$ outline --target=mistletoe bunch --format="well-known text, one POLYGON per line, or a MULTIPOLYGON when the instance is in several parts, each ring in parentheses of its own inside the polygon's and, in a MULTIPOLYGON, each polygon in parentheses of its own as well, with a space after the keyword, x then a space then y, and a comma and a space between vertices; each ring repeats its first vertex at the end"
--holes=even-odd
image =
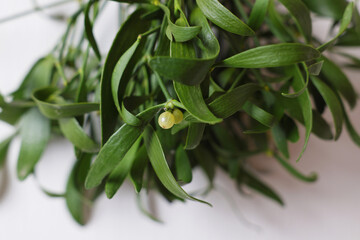
POLYGON ((273 189, 260 180, 246 160, 252 156, 265 153, 275 158, 289 173, 303 181, 316 181, 316 174, 305 175, 296 170, 289 160, 288 142, 299 142, 298 124, 305 126, 305 140, 303 148, 297 159, 301 158, 311 134, 326 140, 339 139, 344 124, 355 143, 360 146, 360 138, 349 121, 344 104, 354 109, 358 96, 340 66, 332 61, 327 53, 338 54, 348 59, 349 66, 360 70, 360 59, 340 51, 338 46, 358 46, 360 42, 360 16, 353 2, 342 0, 234 0, 230 1, 206 0, 117 0, 122 7, 132 6, 136 9, 123 22, 109 50, 102 54, 92 31, 97 17, 108 1, 91 0, 79 3, 79 8, 69 19, 67 29, 61 40, 49 54, 37 61, 16 91, 7 96, 0 96, 0 119, 14 126, 16 132, 0 144, 0 164, 4 162, 9 145, 15 136, 22 138, 16 170, 20 181, 32 174, 52 135, 62 135, 73 144, 76 161, 69 177, 64 198, 73 217, 82 225, 86 222, 86 208, 104 191, 109 198, 113 197, 127 177, 131 180, 137 193, 144 191, 157 191, 169 201, 188 199, 207 203, 186 193, 181 186, 191 182, 193 168, 202 168, 209 181, 209 191, 213 188, 215 169, 220 167, 236 182, 239 188, 248 187, 283 205, 282 200, 273 189), (312 15, 319 15, 333 20, 333 25, 327 42, 322 42, 312 35, 312 15), (327 107, 333 116, 334 133, 322 115, 327 107))

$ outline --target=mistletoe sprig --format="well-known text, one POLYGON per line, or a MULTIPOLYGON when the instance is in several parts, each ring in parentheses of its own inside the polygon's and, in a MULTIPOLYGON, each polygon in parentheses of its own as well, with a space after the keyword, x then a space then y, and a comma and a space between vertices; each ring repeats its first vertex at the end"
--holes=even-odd
POLYGON ((275 191, 260 179, 248 163, 247 159, 258 154, 273 156, 289 173, 300 180, 311 182, 316 180, 316 174, 305 175, 297 171, 289 159, 288 142, 299 142, 298 124, 305 126, 305 140, 303 149, 297 156, 298 161, 306 149, 311 133, 324 140, 338 140, 344 125, 355 143, 360 146, 360 137, 350 122, 344 105, 354 108, 358 97, 341 66, 333 62, 330 56, 339 55, 349 60, 349 66, 360 70, 360 59, 340 51, 339 46, 360 46, 360 16, 353 2, 342 0, 235 0, 231 1, 203 0, 116 0, 123 9, 131 5, 136 8, 123 22, 109 50, 99 49, 93 30, 96 19, 108 1, 91 0, 79 2, 79 9, 69 18, 67 30, 60 41, 50 53, 36 62, 16 91, 6 96, 0 95, 0 119, 14 126, 15 133, 0 144, 0 162, 2 166, 11 141, 18 135, 21 139, 17 168, 18 179, 23 180, 33 173, 52 135, 62 135, 73 144, 76 161, 69 177, 64 197, 74 219, 81 224, 86 224, 85 211, 103 191, 111 199, 127 177, 130 179, 137 194, 144 191, 157 191, 169 201, 188 199, 210 204, 186 193, 181 186, 191 182, 193 168, 202 168, 210 183, 207 191, 214 188, 215 168, 221 168, 236 182, 239 188, 248 187, 283 205, 282 199, 275 191), (323 42, 312 35, 312 18, 314 14, 333 19, 334 26, 327 42, 323 42), (322 115, 328 107, 333 117, 334 132, 322 115), (281 4, 287 11, 278 11, 281 4))

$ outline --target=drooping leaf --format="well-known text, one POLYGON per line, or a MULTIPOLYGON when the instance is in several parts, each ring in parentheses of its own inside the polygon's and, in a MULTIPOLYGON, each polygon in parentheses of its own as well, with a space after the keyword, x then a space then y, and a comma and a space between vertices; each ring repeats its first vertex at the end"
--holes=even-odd
POLYGON ((140 126, 133 126, 126 124, 122 125, 110 138, 106 144, 102 147, 96 159, 92 165, 87 176, 85 183, 85 187, 89 189, 98 186, 105 177, 107 175, 121 162, 125 155, 142 133, 146 125, 154 116, 164 105, 157 105, 146 110, 138 114, 137 117, 142 120, 144 125, 140 126))
POLYGON ((250 116, 262 124, 268 127, 272 127, 272 126, 274 122, 274 116, 256 105, 249 101, 246 101, 244 105, 242 107, 245 112, 250 116))
POLYGON ((207 204, 211 206, 210 204, 206 202, 193 197, 187 194, 180 186, 176 181, 170 170, 165 158, 164 153, 162 149, 160 141, 152 127, 150 125, 145 128, 144 135, 144 139, 149 158, 153 168, 157 176, 165 188, 173 194, 178 197, 182 199, 187 199, 196 201, 207 204))
POLYGON ((37 108, 32 108, 22 117, 21 122, 20 137, 21 135, 21 145, 17 165, 17 175, 20 180, 24 180, 33 170, 36 164, 40 159, 50 137, 50 120, 46 118, 39 112, 37 108))
POLYGON ((342 131, 343 120, 342 107, 340 102, 337 96, 330 87, 323 82, 323 81, 316 77, 311 77, 312 82, 320 93, 330 110, 334 121, 335 129, 335 135, 334 139, 337 140, 339 137, 342 131))
POLYGON ((38 106, 42 114, 48 118, 52 119, 56 119, 73 117, 82 115, 90 112, 99 110, 99 103, 82 102, 84 103, 64 103, 63 98, 58 101, 63 103, 53 103, 49 100, 56 100, 56 96, 58 91, 58 89, 50 87, 46 87, 48 88, 43 88, 35 91, 32 97, 38 106))
POLYGON ((87 152, 94 153, 99 151, 99 145, 85 133, 84 129, 83 129, 75 118, 61 118, 63 119, 59 119, 59 125, 62 132, 67 139, 76 147, 85 152, 87 152))
POLYGON ((347 101, 351 108, 354 108, 356 103, 357 96, 352 85, 347 77, 343 71, 333 62, 329 59, 324 57, 324 62, 322 70, 322 75, 328 83, 330 83, 347 101))
POLYGON ((179 145, 179 146, 176 151, 175 156, 175 165, 177 180, 186 183, 190 183, 192 180, 192 170, 190 161, 187 154, 182 145, 179 145))
POLYGON ((96 41, 93 32, 93 24, 90 19, 90 9, 93 4, 97 2, 97 1, 92 0, 88 2, 84 11, 84 17, 85 35, 87 38, 96 55, 99 60, 101 60, 101 55, 96 41))
POLYGON ((274 140, 275 145, 286 158, 289 158, 288 144, 287 143, 286 134, 284 130, 279 124, 275 124, 272 128, 272 136, 274 140))
POLYGON ((14 135, 13 135, 9 137, 4 140, 0 143, 0 168, 1 170, 4 165, 8 151, 10 144, 14 137, 14 135))
POLYGON ((106 181, 105 190, 107 197, 111 199, 115 194, 121 186, 124 181, 129 173, 132 167, 132 165, 136 157, 136 153, 138 150, 141 139, 142 138, 139 138, 128 151, 124 157, 116 167, 110 174, 106 181))
POLYGON ((199 145, 203 137, 203 135, 205 128, 205 124, 203 123, 190 123, 187 134, 185 149, 189 150, 194 149, 199 145))
POLYGON ((290 174, 299 179, 306 182, 313 182, 317 180, 317 174, 315 173, 311 173, 311 174, 307 176, 301 173, 292 166, 288 161, 284 160, 279 156, 276 154, 275 153, 275 158, 290 174))
POLYGON ((312 37, 312 23, 310 15, 310 13, 307 7, 302 1, 303 0, 279 0, 288 10, 294 19, 296 24, 301 32, 305 38, 307 42, 310 42, 312 37))
POLYGON ((142 145, 137 152, 130 172, 130 176, 135 188, 135 190, 138 194, 141 191, 143 183, 144 173, 146 168, 149 161, 145 146, 146 145, 142 145))

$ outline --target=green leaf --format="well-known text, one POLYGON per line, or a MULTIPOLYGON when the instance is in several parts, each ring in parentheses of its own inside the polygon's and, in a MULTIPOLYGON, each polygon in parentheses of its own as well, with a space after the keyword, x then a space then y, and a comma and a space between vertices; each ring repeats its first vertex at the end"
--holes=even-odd
POLYGON ((206 125, 203 123, 190 123, 187 134, 186 140, 185 149, 189 150, 194 149, 199 145, 203 137, 203 135, 205 128, 206 125))
POLYGON ((217 0, 196 0, 197 4, 205 16, 212 22, 221 28, 229 32, 244 36, 251 36, 255 35, 254 31, 251 28, 238 18, 226 8, 217 0))
POLYGON ((272 126, 274 122, 274 116, 256 105, 249 101, 246 101, 244 105, 242 107, 245 112, 250 116, 262 124, 268 127, 272 127, 272 126))
POLYGON ((161 104, 150 108, 138 114, 137 117, 142 120, 144 125, 140 126, 133 126, 126 124, 122 125, 109 139, 101 149, 96 159, 92 165, 86 179, 85 186, 87 189, 92 188, 98 186, 105 177, 121 162, 128 151, 143 132, 145 126, 164 105, 165 104, 161 104))
POLYGON ((10 144, 13 139, 15 135, 13 135, 9 137, 4 140, 0 143, 0 170, 3 167, 6 159, 7 154, 10 144))
POLYGON ((177 197, 183 199, 187 199, 196 201, 207 204, 211 206, 210 204, 206 202, 193 197, 187 194, 180 186, 176 181, 170 170, 165 158, 164 153, 162 149, 160 141, 152 127, 149 125, 145 128, 144 135, 144 140, 145 144, 151 164, 157 176, 165 188, 177 197))
MULTIPOLYGON (((299 102, 304 121, 305 129, 305 142, 302 150, 297 160, 298 161, 299 161, 303 154, 307 146, 313 126, 312 124, 313 122, 312 108, 310 96, 308 89, 306 89, 303 94, 296 98, 299 102)), ((293 70, 295 74, 292 86, 295 91, 298 91, 304 88, 305 84, 303 78, 303 77, 298 66, 294 65, 293 70)))
POLYGON ((85 152, 95 153, 99 151, 99 145, 92 139, 88 136, 75 118, 62 118, 64 119, 59 119, 59 125, 62 132, 67 139, 76 147, 85 152))
POLYGON ((173 37, 174 38, 176 42, 185 42, 190 40, 197 36, 201 30, 201 26, 180 26, 176 24, 174 24, 171 20, 171 16, 169 8, 164 5, 160 3, 158 5, 164 12, 167 18, 169 34, 167 34, 168 37, 170 41, 173 41, 173 37))
MULTIPOLYGON (((132 125, 139 126, 141 123, 139 119, 138 119, 133 115, 129 112, 128 113, 130 114, 124 114, 123 109, 122 103, 123 99, 124 96, 119 96, 119 93, 118 93, 121 80, 124 73, 125 69, 129 63, 135 52, 140 43, 141 37, 139 36, 135 42, 120 58, 116 65, 112 74, 111 85, 112 94, 115 105, 118 111, 122 117, 125 122, 132 125), (119 97, 120 99, 121 102, 119 102, 119 97)), ((121 84, 122 90, 120 91, 124 94, 125 93, 126 85, 129 79, 123 79, 127 82, 121 84)), ((125 107, 124 110, 126 111, 125 107)))
POLYGON ((335 135, 334 139, 337 140, 339 137, 342 131, 343 119, 343 112, 341 104, 337 96, 333 91, 331 88, 318 78, 317 77, 313 77, 311 78, 312 82, 320 93, 330 110, 334 121, 335 129, 335 135))
POLYGON ((288 159, 289 158, 288 143, 287 145, 286 133, 284 129, 278 124, 275 124, 272 128, 272 136, 274 140, 276 146, 284 156, 288 159))
POLYGON ((257 91, 261 89, 260 85, 249 83, 240 86, 232 90, 231 90, 212 101, 209 105, 209 109, 218 117, 222 118, 226 118, 232 115, 238 111, 241 110, 245 102, 257 91))
POLYGON ((239 176, 238 183, 244 183, 251 188, 268 197, 279 203, 280 205, 284 205, 284 203, 277 193, 259 179, 252 174, 247 171, 243 170, 237 175, 239 176))
POLYGON ((185 107, 188 112, 197 119, 202 122, 213 124, 223 121, 219 118, 218 118, 210 111, 203 98, 200 86, 199 85, 195 86, 190 86, 179 83, 174 81, 174 87, 177 94, 181 102, 185 107))
POLYGON ((188 85, 199 85, 205 78, 212 66, 219 53, 220 49, 219 44, 210 27, 206 19, 198 8, 195 8, 191 14, 190 19, 191 22, 196 25, 201 26, 201 30, 197 38, 193 39, 193 41, 199 51, 200 56, 196 59, 195 54, 195 50, 191 42, 177 44, 172 41, 172 50, 175 51, 174 47, 181 48, 175 52, 178 52, 180 56, 175 56, 173 51, 171 57, 167 56, 158 56, 150 58, 149 63, 152 69, 161 75, 169 79, 188 85), (183 48, 187 47, 187 45, 191 45, 193 53, 190 55, 189 53, 185 54, 183 48))
POLYGON ((344 12, 343 17, 341 21, 340 28, 338 34, 332 39, 328 42, 324 44, 317 48, 320 52, 322 52, 324 51, 336 41, 338 37, 340 37, 346 30, 351 22, 354 9, 354 3, 352 2, 350 2, 346 8, 344 12))
POLYGON ((337 20, 341 19, 343 13, 345 9, 347 4, 347 0, 315 0, 317 1, 311 0, 302 0, 308 7, 310 10, 318 14, 319 15, 334 18, 337 20))
POLYGON ((325 79, 323 80, 325 80, 346 99, 351 108, 354 108, 356 104, 357 96, 355 91, 352 85, 349 80, 345 74, 335 63, 324 57, 324 62, 322 70, 322 75, 325 79))
POLYGON ((50 121, 41 114, 36 108, 32 108, 22 117, 21 122, 20 134, 21 138, 21 145, 17 165, 17 175, 20 180, 24 180, 33 170, 36 164, 40 159, 43 152, 44 151, 50 137, 50 121))
POLYGON ((131 169, 130 174, 131 180, 135 188, 135 190, 138 194, 141 191, 143 183, 143 179, 145 170, 149 161, 146 150, 145 145, 142 145, 139 149, 137 153, 131 169))
POLYGON ((136 157, 136 154, 138 150, 140 142, 141 142, 141 138, 139 138, 133 145, 129 150, 121 161, 116 167, 110 174, 106 181, 105 190, 107 196, 110 200, 112 198, 121 186, 124 181, 128 175, 132 167, 132 165, 136 157))
POLYGON ((91 201, 85 195, 85 190, 83 186, 86 174, 89 168, 91 162, 92 156, 91 154, 80 154, 80 156, 74 165, 67 182, 66 189, 66 194, 65 198, 66 200, 66 204, 73 218, 77 222, 81 225, 85 225, 88 219, 91 206, 91 201))
POLYGON ((360 147, 360 135, 358 134, 350 121, 350 120, 345 110, 343 112, 346 128, 350 136, 354 143, 360 147))
POLYGON ((150 21, 142 19, 140 17, 148 11, 143 8, 139 8, 134 12, 133 12, 123 24, 114 39, 105 61, 101 78, 101 98, 100 109, 101 115, 102 137, 102 146, 107 141, 114 131, 117 120, 118 113, 115 105, 113 101, 112 93, 111 88, 111 80, 112 76, 115 66, 119 59, 130 47, 136 40, 139 34, 145 32, 149 29, 150 25, 150 21))
POLYGON ((253 29, 255 31, 259 29, 265 18, 268 8, 270 0, 256 0, 251 12, 248 22, 249 27, 253 29))
POLYGON ((190 161, 184 148, 182 145, 179 145, 179 146, 176 151, 175 156, 175 165, 177 180, 185 183, 190 183, 192 180, 192 170, 190 161))
POLYGON ((320 57, 320 53, 315 49, 311 46, 297 43, 284 43, 280 44, 275 44, 264 46, 254 48, 235 55, 231 57, 226 59, 219 63, 214 66, 219 67, 223 67, 246 68, 263 68, 272 67, 287 66, 293 64, 311 60, 320 57))
POLYGON ((84 11, 84 17, 85 35, 87 38, 96 55, 99 60, 101 60, 101 55, 96 41, 93 32, 93 25, 90 19, 89 12, 92 5, 98 1, 94 1, 92 0, 88 2, 84 11))
POLYGON ((32 67, 17 90, 11 94, 14 98, 15 99, 20 99, 22 100, 31 98, 33 91, 40 88, 48 86, 50 83, 52 73, 54 66, 52 58, 50 56, 43 58, 42 58, 37 61, 32 67))
POLYGON ((64 101, 61 99, 56 99, 56 94, 57 96, 58 89, 50 87, 46 87, 48 88, 43 88, 35 91, 32 97, 38 106, 42 114, 48 118, 52 119, 56 119, 73 117, 82 115, 86 113, 99 110, 99 103, 92 103, 86 102, 80 103, 49 103, 49 100, 60 100, 60 102, 64 101))
POLYGON ((309 175, 308 176, 304 175, 298 171, 292 166, 290 165, 288 161, 282 159, 281 157, 276 154, 275 153, 275 158, 290 174, 299 179, 306 182, 313 182, 317 180, 317 175, 316 173, 312 173, 309 175))
POLYGON ((302 34, 305 38, 307 42, 311 42, 312 34, 312 24, 311 20, 310 13, 307 7, 302 1, 303 0, 279 0, 288 10, 294 19, 297 26, 302 34))

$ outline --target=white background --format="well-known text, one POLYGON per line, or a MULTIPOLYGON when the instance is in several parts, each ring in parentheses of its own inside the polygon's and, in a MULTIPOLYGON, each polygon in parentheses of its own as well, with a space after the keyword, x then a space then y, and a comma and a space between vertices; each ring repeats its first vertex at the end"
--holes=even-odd
MULTIPOLYGON (((213 204, 213 208, 193 202, 169 204, 159 197, 155 196, 159 218, 163 219, 164 225, 154 222, 141 214, 136 205, 134 192, 130 184, 126 183, 111 201, 103 196, 96 202, 90 222, 84 227, 77 225, 72 219, 66 208, 65 201, 60 198, 49 198, 39 188, 39 182, 44 188, 60 193, 64 191, 67 176, 74 161, 71 145, 64 140, 54 138, 36 169, 37 181, 32 176, 20 183, 16 178, 16 162, 19 145, 18 139, 12 144, 5 169, 0 174, 0 240, 35 239, 137 239, 159 240, 176 239, 269 239, 275 240, 320 239, 336 240, 341 239, 360 239, 360 149, 354 145, 345 130, 338 142, 324 142, 312 135, 308 148, 301 161, 295 165, 305 173, 318 172, 319 180, 313 184, 307 184, 296 180, 281 168, 277 162, 263 155, 252 160, 261 172, 261 178, 275 188, 285 200, 286 206, 282 207, 254 192, 246 196, 238 194, 231 180, 221 171, 217 172, 216 184, 219 188, 204 199, 213 204)), ((0 25, 0 93, 7 94, 15 89, 36 59, 48 53, 64 31, 66 25, 47 18, 42 12, 0 25)), ((103 52, 107 51, 116 31, 116 23, 118 19, 116 13, 117 3, 110 3, 107 7, 107 14, 100 15, 100 22, 96 26, 96 36, 103 52)), ((30 0, 1 1, 0 18, 31 8, 30 0)), ((194 190, 204 186, 206 182, 202 173, 197 171, 193 183, 186 189, 194 190)), ((323 36, 328 26, 327 22, 319 19, 314 23, 316 35, 323 36)), ((13 129, 4 123, 0 123, 0 140, 12 133, 13 129)), ((360 106, 349 115, 359 131, 360 106)), ((302 146, 301 142, 291 146, 292 162, 299 153, 302 146)), ((359 93, 360 90, 359 77, 353 72, 349 72, 350 76, 359 93)), ((61 8, 60 13, 67 12, 72 8, 61 8)), ((331 120, 329 111, 326 116, 331 120)))

